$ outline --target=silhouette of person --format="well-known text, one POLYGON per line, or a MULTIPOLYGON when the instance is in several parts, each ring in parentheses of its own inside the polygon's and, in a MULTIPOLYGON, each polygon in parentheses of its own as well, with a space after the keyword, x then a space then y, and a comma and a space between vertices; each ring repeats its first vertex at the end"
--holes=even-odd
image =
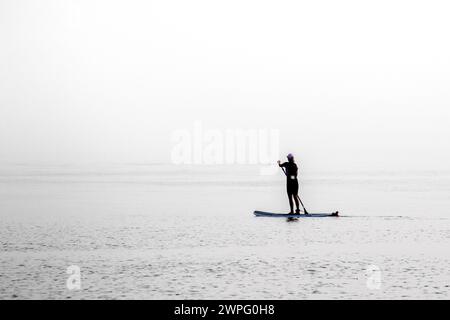
POLYGON ((278 159, 278 164, 284 171, 287 178, 287 185, 286 183, 288 197, 290 206, 290 214, 294 214, 293 205, 295 201, 296 208, 295 214, 300 214, 299 204, 298 193, 299 186, 297 178, 298 172, 298 168, 294 160, 294 156, 291 154, 287 155, 288 162, 281 163, 278 159))

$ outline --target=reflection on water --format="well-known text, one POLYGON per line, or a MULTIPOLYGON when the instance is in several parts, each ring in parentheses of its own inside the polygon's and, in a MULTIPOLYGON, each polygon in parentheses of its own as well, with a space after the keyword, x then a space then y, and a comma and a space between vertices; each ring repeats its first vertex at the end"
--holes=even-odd
POLYGON ((450 221, 448 217, 450 175, 431 172, 411 173, 324 173, 305 176, 300 186, 305 204, 310 211, 340 210, 343 216, 339 218, 301 219, 293 224, 277 218, 254 218, 251 213, 256 209, 279 212, 288 209, 282 176, 260 176, 258 167, 184 167, 136 165, 101 167, 42 166, 38 167, 21 165, 0 168, 0 298, 101 299, 241 298, 253 299, 382 298, 450 298, 450 274, 448 270, 450 259, 450 221), (66 284, 69 275, 65 271, 74 264, 81 269, 81 290, 68 290, 66 284))

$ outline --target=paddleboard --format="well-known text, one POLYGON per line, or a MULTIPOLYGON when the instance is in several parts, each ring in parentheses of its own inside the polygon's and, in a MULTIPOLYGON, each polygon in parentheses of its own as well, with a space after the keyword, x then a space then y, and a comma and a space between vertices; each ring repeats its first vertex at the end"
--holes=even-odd
POLYGON ((254 211, 254 215, 257 217, 273 217, 294 218, 305 218, 312 217, 310 218, 329 217, 337 217, 340 215, 337 211, 333 213, 310 213, 306 215, 307 214, 291 214, 273 213, 261 211, 254 211))

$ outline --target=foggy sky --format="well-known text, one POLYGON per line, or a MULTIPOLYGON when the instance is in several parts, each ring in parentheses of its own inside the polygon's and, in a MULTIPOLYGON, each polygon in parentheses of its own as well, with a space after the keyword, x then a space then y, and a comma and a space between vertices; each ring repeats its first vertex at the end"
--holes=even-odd
POLYGON ((213 129, 242 128, 271 128, 281 130, 280 157, 291 151, 309 165, 327 169, 389 169, 450 170, 449 138, 450 134, 450 43, 447 38, 450 26, 448 1, 322 1, 215 1, 211 0, 173 1, 50 0, 35 1, 0 0, 0 163, 165 162, 170 161, 171 133, 180 128, 191 129, 196 120, 213 129))

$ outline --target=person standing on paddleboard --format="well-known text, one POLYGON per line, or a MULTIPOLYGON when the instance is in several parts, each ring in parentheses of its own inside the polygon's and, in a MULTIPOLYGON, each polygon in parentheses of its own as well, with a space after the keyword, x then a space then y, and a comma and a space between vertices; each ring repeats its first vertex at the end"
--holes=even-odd
MULTIPOLYGON (((288 162, 281 163, 280 159, 277 164, 281 167, 287 178, 287 191, 290 207, 290 214, 294 214, 294 201, 296 206, 295 214, 300 214, 299 203, 299 199, 298 192, 299 186, 297 178, 298 172, 298 168, 294 160, 294 156, 292 154, 288 154, 287 158, 288 162)), ((305 214, 309 214, 306 211, 305 209, 305 214)))

